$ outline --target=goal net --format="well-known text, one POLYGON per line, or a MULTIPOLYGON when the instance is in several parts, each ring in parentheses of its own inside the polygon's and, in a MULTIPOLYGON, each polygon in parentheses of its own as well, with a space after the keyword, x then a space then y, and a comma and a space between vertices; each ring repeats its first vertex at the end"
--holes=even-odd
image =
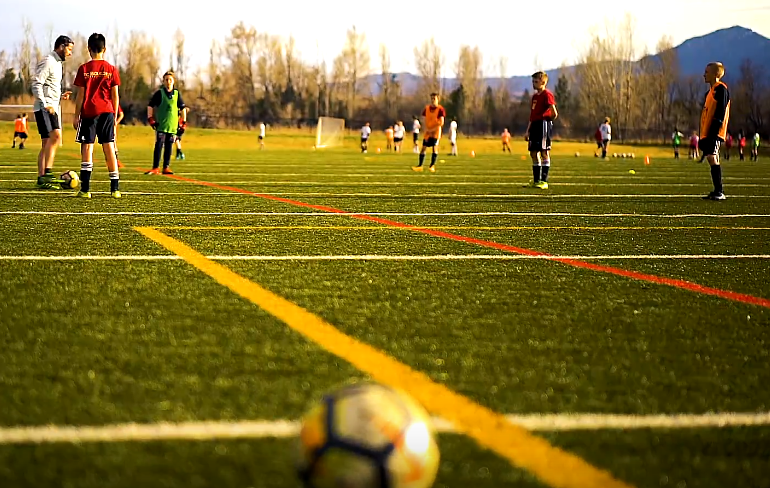
POLYGON ((317 127, 316 142, 315 146, 318 148, 337 147, 343 145, 344 136, 345 120, 340 118, 324 117, 319 117, 317 127))

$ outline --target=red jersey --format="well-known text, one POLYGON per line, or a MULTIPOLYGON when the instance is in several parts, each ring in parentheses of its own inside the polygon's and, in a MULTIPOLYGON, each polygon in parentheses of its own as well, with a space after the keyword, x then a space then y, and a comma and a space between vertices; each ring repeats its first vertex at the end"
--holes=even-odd
POLYGON ((530 121, 538 121, 551 120, 552 115, 549 108, 551 105, 555 105, 555 98, 552 92, 550 92, 547 88, 540 93, 534 93, 532 97, 530 121))
POLYGON ((81 112, 83 117, 92 118, 104 113, 115 113, 115 108, 113 105, 111 97, 111 89, 116 86, 120 86, 120 82, 118 70, 108 62, 103 60, 92 60, 79 67, 74 81, 74 85, 85 89, 85 93, 83 107, 81 112))
POLYGON ((595 138, 597 142, 603 142, 603 138, 601 130, 598 127, 595 133, 595 138))

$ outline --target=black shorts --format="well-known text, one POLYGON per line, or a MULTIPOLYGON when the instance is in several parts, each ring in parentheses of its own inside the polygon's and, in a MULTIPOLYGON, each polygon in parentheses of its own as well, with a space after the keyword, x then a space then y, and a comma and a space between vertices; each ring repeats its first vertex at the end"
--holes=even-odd
POLYGON ((78 126, 76 137, 76 142, 82 144, 93 144, 98 139, 99 144, 107 144, 115 141, 115 114, 111 112, 100 114, 92 118, 82 117, 78 126))
POLYGON ((530 125, 530 129, 528 135, 528 150, 531 152, 551 150, 551 141, 553 125, 553 121, 533 121, 530 125))
POLYGON ((719 138, 704 138, 699 140, 698 146, 703 156, 718 155, 722 142, 719 138))
POLYGON ((40 110, 34 112, 39 134, 42 139, 48 139, 52 131, 61 129, 60 121, 57 113, 51 114, 44 110, 40 110))
POLYGON ((603 148, 603 142, 601 141, 597 141, 597 148, 603 148))
POLYGON ((395 137, 394 140, 395 143, 401 143, 403 141, 403 137, 395 137))
POLYGON ((181 140, 185 132, 185 129, 181 127, 178 127, 176 134, 176 138, 180 140, 181 140))
POLYGON ((367 144, 368 142, 368 136, 367 138, 363 137, 361 137, 361 144, 367 144))
POLYGON ((433 147, 437 146, 438 142, 438 138, 432 137, 428 137, 424 139, 423 140, 422 146, 425 147, 433 147))
POLYGON ((259 135, 258 138, 259 141, 261 141, 265 138, 261 135, 259 135))
POLYGON ((419 133, 413 133, 413 141, 416 145, 417 141, 418 143, 419 133))
POLYGON ((26 132, 15 132, 14 134, 14 138, 17 138, 26 139, 28 136, 26 132))

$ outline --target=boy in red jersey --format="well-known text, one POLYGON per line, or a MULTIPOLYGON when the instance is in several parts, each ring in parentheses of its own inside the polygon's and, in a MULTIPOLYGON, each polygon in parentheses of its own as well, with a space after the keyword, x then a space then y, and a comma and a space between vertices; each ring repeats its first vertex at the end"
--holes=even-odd
POLYGON ((115 146, 115 122, 119 105, 119 88, 120 82, 118 70, 104 59, 106 44, 105 36, 95 33, 88 38, 88 47, 91 60, 79 67, 73 84, 80 88, 77 95, 73 125, 77 131, 76 142, 81 143, 81 187, 76 196, 83 198, 91 198, 90 181, 93 168, 93 147, 96 140, 101 144, 109 173, 111 197, 120 199, 119 182, 119 174, 115 146))
POLYGON ((532 75, 532 85, 535 92, 532 97, 531 110, 527 132, 525 136, 533 163, 533 178, 526 187, 534 187, 542 189, 548 189, 547 179, 549 174, 551 141, 553 122, 558 116, 554 94, 545 88, 549 77, 545 72, 539 71, 532 75))
POLYGON ((423 171, 423 165, 426 151, 429 146, 432 150, 431 163, 429 169, 430 172, 435 172, 435 165, 438 154, 438 146, 446 116, 446 111, 439 103, 439 95, 436 93, 431 93, 430 97, 431 103, 425 107, 421 114, 425 120, 425 132, 421 150, 419 156, 419 162, 417 166, 412 167, 413 170, 419 172, 423 171))

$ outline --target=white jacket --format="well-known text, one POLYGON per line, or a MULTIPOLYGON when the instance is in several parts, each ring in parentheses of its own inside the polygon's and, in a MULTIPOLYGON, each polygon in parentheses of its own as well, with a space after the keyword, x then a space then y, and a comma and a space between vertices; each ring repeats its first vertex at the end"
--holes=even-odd
POLYGON ((38 63, 35 74, 32 80, 31 89, 33 95, 35 99, 34 106, 34 111, 42 110, 46 107, 52 107, 58 112, 60 107, 61 91, 61 87, 63 75, 63 61, 54 50, 38 63))

